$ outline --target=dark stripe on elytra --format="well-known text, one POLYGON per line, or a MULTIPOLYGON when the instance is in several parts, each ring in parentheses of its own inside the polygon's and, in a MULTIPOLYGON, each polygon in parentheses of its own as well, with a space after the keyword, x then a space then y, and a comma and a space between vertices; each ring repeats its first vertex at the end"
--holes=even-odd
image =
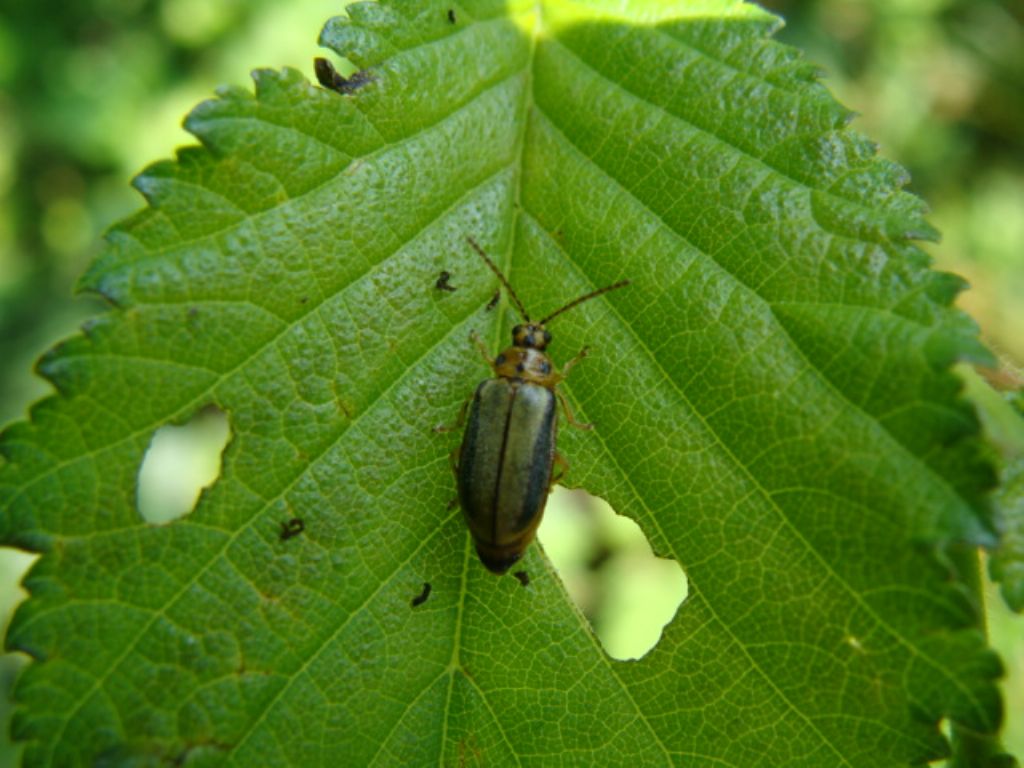
POLYGON ((531 456, 535 459, 532 463, 527 487, 525 491, 524 503, 517 521, 516 530, 520 531, 529 526, 544 501, 543 494, 547 493, 550 466, 549 457, 549 448, 551 441, 551 432, 553 420, 554 397, 552 395, 547 401, 543 422, 543 427, 538 432, 537 438, 531 448, 531 456), (538 456, 538 450, 542 445, 544 449, 542 458, 538 456))
POLYGON ((466 485, 467 479, 473 477, 475 470, 475 465, 477 434, 479 429, 480 391, 490 380, 485 380, 478 387, 474 395, 469 415, 469 428, 465 432, 462 446, 460 451, 459 470, 457 474, 460 503, 466 516, 470 518, 471 496, 469 489, 466 485))
POLYGON ((506 412, 506 420, 503 430, 501 448, 498 459, 498 471, 496 476, 491 511, 492 526, 491 541, 497 543, 498 505, 498 498, 505 465, 505 457, 515 401, 519 391, 519 387, 511 387, 511 395, 506 412))

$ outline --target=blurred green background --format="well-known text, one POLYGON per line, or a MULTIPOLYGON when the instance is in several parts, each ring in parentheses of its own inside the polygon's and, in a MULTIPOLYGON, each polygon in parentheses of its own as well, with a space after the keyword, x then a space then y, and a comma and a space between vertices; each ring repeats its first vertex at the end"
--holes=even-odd
MULTIPOLYGON (((95 298, 71 298, 75 280, 100 249, 103 230, 143 204, 127 183, 145 164, 168 156, 191 139, 179 126, 185 113, 222 83, 246 84, 252 67, 293 65, 309 75, 322 21, 342 11, 342 3, 325 0, 273 3, 268 0, 81 0, 71 3, 6 0, 0 15, 0 360, 0 423, 24 417, 27 406, 50 389, 30 371, 38 355, 103 307, 95 298)), ((803 49, 826 73, 825 81, 840 101, 862 114, 853 127, 878 141, 881 153, 910 169, 913 190, 929 202, 944 242, 926 246, 939 267, 966 276, 973 286, 960 302, 980 323, 984 337, 1004 362, 998 384, 1019 383, 1024 343, 1024 3, 994 0, 772 0, 762 3, 788 19, 779 39, 803 49)), ((586 500, 573 503, 560 494, 553 502, 541 536, 613 654, 637 655, 655 639, 685 589, 674 565, 643 562, 645 543, 586 500), (666 591, 628 586, 633 574, 667 586, 666 591), (633 631, 645 616, 654 616, 647 629, 633 631)), ((995 598, 989 601, 992 638, 1013 671, 1008 682, 1008 746, 1024 754, 1024 632, 995 598)), ((0 560, 0 615, 20 597, 16 584, 29 558, 13 554, 0 560)), ((7 656, 0 671, 0 690, 7 690, 20 660, 7 656)), ((0 765, 11 763, 15 750, 0 744, 0 765)))

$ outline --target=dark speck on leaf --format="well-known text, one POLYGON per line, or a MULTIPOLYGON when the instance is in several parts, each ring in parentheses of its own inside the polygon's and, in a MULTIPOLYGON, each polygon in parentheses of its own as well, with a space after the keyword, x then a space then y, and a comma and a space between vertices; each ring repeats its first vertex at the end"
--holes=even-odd
POLYGON ((456 15, 454 9, 448 9, 447 16, 449 23, 454 24, 456 23, 456 15))
POLYGON ((299 535, 304 531, 304 521, 300 518, 291 518, 290 520, 281 523, 280 540, 285 541, 299 535))
POLYGON ((521 570, 517 571, 513 574, 520 583, 522 587, 527 587, 530 582, 527 572, 521 570))
POLYGON ((442 270, 435 283, 435 287, 439 290, 450 292, 454 292, 457 288, 449 283, 451 275, 448 271, 442 270))
POLYGON ((494 309, 498 302, 500 297, 500 290, 497 290, 485 308, 485 311, 490 311, 494 309))
POLYGON ((411 604, 413 608, 417 607, 426 602, 431 592, 432 588, 430 583, 424 582, 422 592, 411 600, 411 604))

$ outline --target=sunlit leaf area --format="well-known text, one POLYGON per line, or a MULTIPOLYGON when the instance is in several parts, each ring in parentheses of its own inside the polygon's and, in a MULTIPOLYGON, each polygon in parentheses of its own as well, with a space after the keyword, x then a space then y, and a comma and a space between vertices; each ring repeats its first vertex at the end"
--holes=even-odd
MULTIPOLYGON (((24 419, 30 405, 54 391, 34 370, 40 357, 107 308, 93 292, 74 296, 75 285, 103 250, 104 232, 145 205, 129 183, 144 167, 197 140, 181 127, 184 116, 223 85, 252 89, 252 69, 293 67, 314 83, 313 58, 326 55, 316 40, 327 19, 343 12, 343 3, 318 0, 276 3, 265 0, 86 0, 53 13, 45 4, 19 3, 0 18, 0 191, 0 425, 24 419)), ((1008 541, 1018 549, 997 554, 993 572, 1008 575, 1001 588, 981 576, 988 643, 1003 658, 1003 749, 1024 756, 1024 624, 1007 605, 1024 601, 1024 575, 1014 571, 1024 559, 1023 406, 1010 395, 1024 383, 1024 6, 994 0, 772 0, 760 4, 787 21, 774 38, 798 49, 821 69, 822 81, 840 103, 857 113, 852 128, 878 144, 880 154, 910 171, 908 190, 924 200, 941 239, 920 245, 938 269, 962 275, 970 285, 956 303, 976 320, 996 366, 977 371, 965 364, 957 368, 1004 475, 1004 487, 994 503, 1019 522, 1008 541)), ((690 594, 685 563, 653 555, 678 535, 648 526, 651 542, 632 517, 660 518, 649 509, 613 510, 605 501, 578 490, 555 489, 528 564, 535 580, 520 572, 524 588, 545 588, 539 563, 550 560, 563 588, 613 663, 642 658, 657 645, 690 594)), ((164 526, 189 515, 219 477, 238 431, 260 432, 209 404, 149 433, 129 501, 148 526, 164 526)), ((10 652, 0 659, 0 765, 17 765, 23 748, 10 738, 11 692, 28 656, 10 652)), ((19 583, 36 556, 13 549, 0 550, 0 610, 5 628, 24 593, 19 583)), ((596 445, 571 472, 603 478, 591 451, 618 428, 613 415, 603 413, 594 437, 567 430, 569 446, 596 445)), ((438 439, 433 495, 455 494, 444 439, 438 439)), ((595 376, 618 357, 598 344, 578 375, 598 393, 595 376)), ((290 506, 280 508, 281 528, 260 533, 281 544, 298 533, 290 506)), ((441 301, 463 301, 464 293, 437 294, 431 310, 453 324, 464 318, 441 301)), ((452 764, 475 764, 481 746, 468 737, 460 742, 452 764)), ((329 387, 332 411, 323 423, 348 417, 351 404, 329 387)), ((870 641, 850 631, 843 650, 856 657, 870 641)), ((185 326, 205 322, 204 310, 185 309, 185 326)), ((622 296, 644 325, 644 301, 622 296)), ((527 290, 553 303, 559 298, 527 281, 527 290)), ((604 484, 627 498, 629 480, 604 484)), ((569 612, 545 621, 557 629, 572 618, 569 612)), ((441 503, 436 512, 439 525, 455 514, 441 503)), ((616 327, 592 304, 599 328, 616 327)), ((465 590, 465 575, 450 573, 448 579, 465 590)), ((613 384, 610 402, 629 401, 613 384)), ((800 310, 794 309, 792 329, 802 328, 800 310)), ((459 289, 468 285, 458 273, 451 280, 459 289)), ((576 351, 559 348, 559 363, 576 351)), ((472 707, 473 689, 458 706, 472 707)), ((384 745, 374 759, 388 764, 384 745)), ((444 597, 429 598, 440 613, 444 597)), ((600 158, 600 140, 587 147, 600 158)), ((660 484, 642 471, 649 488, 660 484)), ((729 531, 743 545, 744 531, 729 531)), ((444 550, 448 538, 429 545, 444 550)))

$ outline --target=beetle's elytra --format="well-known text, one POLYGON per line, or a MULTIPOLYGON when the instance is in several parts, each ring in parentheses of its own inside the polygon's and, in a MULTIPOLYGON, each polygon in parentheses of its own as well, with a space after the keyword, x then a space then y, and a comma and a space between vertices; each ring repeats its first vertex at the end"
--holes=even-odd
POLYGON ((569 424, 589 430, 590 426, 576 422, 563 395, 557 389, 557 384, 566 378, 573 365, 588 354, 586 347, 558 373, 545 352, 552 336, 545 327, 554 317, 588 300, 629 284, 627 279, 579 297, 538 322, 532 322, 505 276, 471 237, 466 239, 501 281, 524 321, 512 329, 513 344, 492 359, 477 336, 471 336, 496 376, 479 384, 472 398, 468 420, 455 467, 459 501, 482 564, 492 572, 502 574, 518 561, 536 534, 553 480, 552 475, 555 462, 567 466, 556 451, 557 422, 556 399, 561 402, 569 424))

